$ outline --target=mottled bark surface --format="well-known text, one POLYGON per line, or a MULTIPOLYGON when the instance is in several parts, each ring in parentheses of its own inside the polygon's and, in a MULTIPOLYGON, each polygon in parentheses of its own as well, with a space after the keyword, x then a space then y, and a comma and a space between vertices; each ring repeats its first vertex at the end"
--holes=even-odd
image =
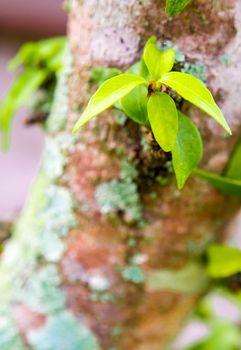
MULTIPOLYGON (((65 175, 54 177, 53 183, 70 192, 75 203, 74 208, 75 223, 69 225, 64 240, 63 255, 54 262, 60 270, 61 286, 67 310, 95 336, 101 349, 161 350, 177 333, 183 320, 193 308, 201 292, 193 287, 189 293, 180 291, 180 287, 172 288, 151 288, 150 277, 153 273, 164 271, 176 271, 185 269, 208 242, 223 239, 224 228, 240 206, 236 199, 227 198, 196 178, 190 178, 183 191, 178 191, 173 178, 165 186, 157 182, 157 173, 164 174, 167 156, 157 149, 143 147, 143 140, 148 142, 150 135, 129 120, 124 127, 119 125, 111 112, 105 112, 86 126, 77 137, 77 141, 66 147, 58 146, 64 154, 65 175), (115 210, 108 216, 99 203, 105 204, 105 191, 97 196, 97 190, 104 184, 110 184, 112 180, 123 184, 120 173, 126 160, 136 167, 138 174, 130 178, 131 189, 140 198, 128 210, 115 210), (137 214, 133 221, 133 209, 137 214)), ((88 99, 91 89, 89 83, 90 69, 94 66, 127 67, 138 59, 146 39, 154 33, 161 42, 168 39, 173 41, 186 55, 190 61, 202 61, 208 68, 208 83, 221 106, 234 134, 231 138, 225 137, 220 127, 198 110, 185 103, 183 108, 199 125, 204 139, 205 153, 202 167, 219 173, 225 168, 239 136, 241 104, 240 95, 241 91, 240 78, 236 72, 240 71, 241 37, 241 25, 239 17, 241 6, 239 0, 195 1, 178 18, 170 19, 165 15, 163 2, 159 0, 81 0, 72 2, 69 27, 69 34, 73 59, 73 64, 68 83, 69 106, 68 119, 68 130, 70 130, 80 111, 88 99), (230 62, 228 66, 221 63, 220 56, 230 54, 230 62)), ((38 331, 48 323, 49 313, 19 304, 13 308, 16 323, 28 346, 42 350, 41 346, 37 347, 31 332, 34 324, 38 331), (27 320, 23 325, 19 320, 23 318, 27 320)), ((47 258, 45 253, 45 261, 52 264, 53 260, 47 258)), ((66 130, 59 135, 69 135, 66 130)), ((82 349, 94 349, 99 347, 86 347, 82 349)), ((197 283, 190 279, 190 285, 197 283)), ((54 132, 53 138, 60 136, 54 132)))

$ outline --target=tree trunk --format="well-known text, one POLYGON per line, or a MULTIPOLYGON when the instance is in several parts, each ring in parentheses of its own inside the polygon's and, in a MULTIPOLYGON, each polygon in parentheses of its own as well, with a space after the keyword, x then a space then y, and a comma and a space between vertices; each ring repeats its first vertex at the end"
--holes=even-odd
POLYGON ((123 126, 112 111, 107 111, 84 127, 76 138, 70 132, 74 122, 89 98, 92 87, 90 83, 91 67, 96 66, 126 68, 139 59, 144 43, 149 36, 156 35, 160 41, 172 40, 190 61, 204 63, 208 69, 208 84, 222 108, 234 135, 228 138, 223 137, 221 128, 194 107, 184 103, 183 110, 198 123, 204 140, 205 153, 202 167, 220 173, 226 166, 238 138, 241 119, 240 78, 237 73, 241 68, 241 23, 239 17, 241 6, 239 0, 194 0, 182 14, 174 18, 168 18, 164 12, 164 2, 159 0, 72 0, 69 20, 70 56, 66 57, 65 68, 59 79, 52 111, 46 124, 47 136, 41 169, 27 206, 3 255, 0 270, 1 287, 0 347, 7 350, 35 349, 40 350, 75 350, 116 349, 155 350, 164 349, 177 333, 182 322, 208 287, 209 282, 202 267, 197 261, 205 246, 211 241, 224 239, 225 227, 238 209, 238 201, 221 194, 193 176, 182 191, 178 191, 174 179, 162 185, 170 162, 168 156, 157 148, 149 133, 128 119, 123 126), (230 65, 224 65, 219 58, 225 54, 230 56, 230 65))

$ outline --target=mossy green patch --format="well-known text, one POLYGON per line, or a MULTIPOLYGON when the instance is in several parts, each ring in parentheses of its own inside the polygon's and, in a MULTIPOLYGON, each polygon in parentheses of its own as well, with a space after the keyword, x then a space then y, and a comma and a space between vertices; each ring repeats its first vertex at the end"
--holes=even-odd
POLYGON ((121 273, 123 278, 128 281, 130 281, 137 284, 143 283, 145 282, 145 278, 144 274, 142 270, 139 266, 135 265, 130 265, 123 269, 121 273))

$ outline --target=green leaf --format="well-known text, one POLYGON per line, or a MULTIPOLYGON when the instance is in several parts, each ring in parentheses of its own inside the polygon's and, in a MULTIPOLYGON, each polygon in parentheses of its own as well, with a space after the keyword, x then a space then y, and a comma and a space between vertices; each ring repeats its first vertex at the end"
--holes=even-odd
POLYGON ((224 278, 232 275, 241 271, 241 251, 232 247, 214 244, 209 247, 207 252, 208 256, 208 266, 207 270, 209 275, 214 278, 224 278))
POLYGON ((172 150, 176 141, 177 134, 178 128, 178 115, 176 107, 174 102, 172 98, 168 95, 160 92, 161 93, 155 93, 151 95, 148 101, 148 116, 151 126, 154 135, 156 140, 161 147, 166 153, 172 150))
POLYGON ((85 124, 95 116, 107 109, 115 103, 121 99, 129 93, 136 87, 140 85, 148 85, 145 79, 137 75, 131 74, 122 74, 105 81, 91 98, 86 108, 78 121, 73 129, 73 133, 75 133, 85 124))
POLYGON ((155 291, 171 291, 179 293, 198 293, 202 292, 206 289, 209 279, 205 270, 201 265, 194 262, 189 262, 185 267, 180 270, 161 270, 153 271, 148 274, 146 278, 146 282, 149 289, 155 291))
POLYGON ((144 59, 141 59, 141 60, 137 62, 130 67, 128 68, 127 73, 130 73, 139 75, 143 77, 144 79, 149 80, 151 78, 147 67, 144 61, 144 59))
POLYGON ((152 78, 155 80, 159 79, 163 74, 169 72, 172 68, 174 64, 175 60, 175 54, 173 49, 171 48, 165 51, 160 51, 157 46, 156 43, 156 39, 155 37, 151 37, 147 42, 144 49, 143 57, 146 65, 152 78))
POLYGON ((177 137, 176 142, 172 151, 173 165, 177 180, 178 188, 181 189, 192 172, 197 166, 201 160, 203 153, 202 140, 199 132, 197 128, 190 119, 183 114, 184 113, 179 112, 179 123, 177 137))
POLYGON ((228 168, 225 174, 226 177, 237 180, 241 180, 241 143, 239 143, 239 144, 235 149, 228 166, 228 168))
POLYGON ((198 107, 204 111, 208 114, 230 134, 232 133, 221 111, 215 102, 210 91, 206 87, 203 83, 193 76, 185 73, 177 72, 169 72, 163 76, 159 81, 175 90, 179 94, 185 99, 198 107))
POLYGON ((9 145, 9 134, 11 122, 13 116, 19 108, 27 104, 29 100, 37 89, 41 86, 47 75, 47 72, 44 70, 40 70, 36 68, 28 68, 20 75, 17 78, 12 85, 7 95, 0 105, 0 128, 3 134, 3 148, 7 149, 9 145))
POLYGON ((136 88, 127 95, 121 100, 121 107, 125 114, 130 118, 136 122, 142 125, 149 127, 149 124, 147 110, 147 101, 148 103, 147 91, 146 87, 142 86, 137 86, 136 88))
POLYGON ((231 195, 241 197, 241 180, 236 180, 222 176, 209 172, 199 169, 195 169, 193 173, 193 175, 197 176, 208 182, 211 185, 220 191, 228 195, 231 195))
POLYGON ((10 61, 9 65, 9 69, 12 71, 22 64, 26 66, 37 66, 40 62, 52 70, 55 71, 59 70, 62 66, 63 60, 63 55, 64 51, 67 41, 66 37, 58 37, 56 38, 45 39, 40 41, 34 42, 29 42, 23 45, 20 49, 17 55, 10 61))
POLYGON ((166 12, 169 16, 173 16, 177 15, 189 4, 191 0, 167 0, 166 3, 166 12))
POLYGON ((220 319, 214 319, 209 325, 209 331, 207 335, 204 339, 199 340, 192 345, 184 348, 186 350, 240 350, 240 345, 241 339, 239 325, 236 325, 235 323, 228 320, 224 320, 219 318, 220 319))
POLYGON ((119 69, 113 68, 98 67, 94 67, 91 71, 91 80, 99 86, 109 79, 122 73, 121 72, 119 69))

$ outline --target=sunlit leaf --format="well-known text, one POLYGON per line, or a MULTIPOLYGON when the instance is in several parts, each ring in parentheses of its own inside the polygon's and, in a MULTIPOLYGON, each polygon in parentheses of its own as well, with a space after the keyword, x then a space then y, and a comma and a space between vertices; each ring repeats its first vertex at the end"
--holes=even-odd
POLYGON ((137 86, 142 85, 148 85, 145 79, 139 76, 132 74, 122 74, 105 81, 91 98, 86 108, 78 121, 73 129, 73 133, 77 132, 80 128, 95 116, 107 109, 130 92, 137 86))
POLYGON ((202 158, 203 149, 202 144, 202 140, 199 132, 197 128, 190 119, 183 114, 184 113, 179 112, 179 123, 177 137, 174 147, 172 151, 173 165, 177 180, 178 188, 181 189, 192 172, 197 166, 200 162, 202 158))
POLYGON ((155 37, 151 37, 147 42, 144 49, 143 58, 152 78, 156 80, 160 78, 163 74, 169 72, 172 68, 174 64, 175 60, 175 54, 173 49, 171 48, 165 51, 160 51, 157 46, 156 43, 156 39, 155 37))
POLYGON ((195 169, 193 173, 193 175, 195 175, 201 178, 220 191, 228 195, 231 195, 240 197, 241 195, 241 180, 237 180, 218 175, 214 173, 209 172, 199 169, 195 169))
POLYGON ((136 88, 127 95, 121 100, 121 105, 122 109, 127 116, 136 122, 142 125, 149 126, 149 124, 147 112, 147 104, 148 100, 147 95, 147 88, 143 86, 137 86, 136 88))
POLYGON ((173 16, 177 15, 189 4, 191 0, 167 0, 166 3, 166 13, 171 16, 173 16))
POLYGON ((11 122, 13 116, 19 108, 26 105, 31 97, 44 81, 48 73, 44 70, 40 70, 35 68, 27 68, 23 73, 19 75, 13 83, 7 95, 0 105, 0 128, 2 132, 3 144, 3 148, 7 149, 9 145, 9 134, 11 122))
POLYGON ((241 251, 232 247, 214 244, 209 247, 207 252, 208 256, 208 267, 207 269, 210 276, 214 278, 222 278, 230 276, 241 271, 241 251))
POLYGON ((148 116, 155 139, 164 151, 168 152, 172 150, 176 141, 177 134, 178 128, 178 115, 176 107, 174 102, 172 98, 168 95, 160 92, 161 93, 155 93, 150 96, 148 103, 148 116))
POLYGON ((198 107, 204 111, 212 117, 218 123, 230 134, 232 133, 221 111, 215 102, 210 91, 206 87, 202 82, 193 76, 185 73, 177 72, 169 72, 160 78, 160 82, 172 88, 185 99, 198 107))
POLYGON ((239 144, 235 149, 228 166, 228 168, 225 174, 225 176, 231 179, 240 180, 241 180, 241 143, 239 143, 239 144))

